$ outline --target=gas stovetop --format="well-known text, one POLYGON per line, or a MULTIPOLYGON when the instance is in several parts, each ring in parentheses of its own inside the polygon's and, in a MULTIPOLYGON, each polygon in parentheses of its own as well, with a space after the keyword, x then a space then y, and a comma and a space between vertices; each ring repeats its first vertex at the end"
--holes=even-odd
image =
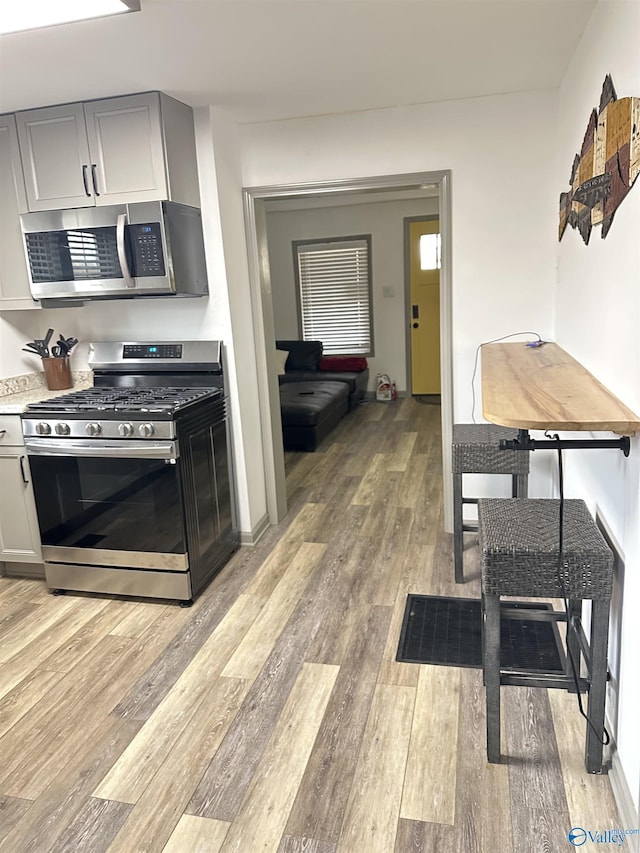
POLYGON ((206 397, 221 396, 222 390, 212 388, 193 388, 171 387, 145 388, 95 387, 28 405, 26 415, 64 415, 74 418, 79 418, 94 414, 101 417, 108 417, 113 413, 135 416, 140 414, 162 418, 169 417, 196 401, 206 397))
POLYGON ((175 420, 188 410, 223 398, 225 392, 218 388, 157 387, 149 388, 94 387, 83 391, 79 391, 29 405, 21 416, 24 437, 36 439, 55 438, 70 439, 104 438, 113 439, 171 439, 175 437, 175 420))

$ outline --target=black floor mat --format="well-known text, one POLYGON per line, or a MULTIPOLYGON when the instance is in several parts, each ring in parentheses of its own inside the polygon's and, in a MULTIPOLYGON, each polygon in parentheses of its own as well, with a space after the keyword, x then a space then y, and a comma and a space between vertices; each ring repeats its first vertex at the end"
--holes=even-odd
MULTIPOLYGON (((449 597, 408 595, 396 661, 482 668, 481 630, 481 604, 479 600, 449 597)), ((564 673, 564 656, 556 622, 501 618, 501 670, 526 670, 564 673)), ((501 606, 521 609, 545 607, 551 609, 549 604, 504 601, 501 606)))

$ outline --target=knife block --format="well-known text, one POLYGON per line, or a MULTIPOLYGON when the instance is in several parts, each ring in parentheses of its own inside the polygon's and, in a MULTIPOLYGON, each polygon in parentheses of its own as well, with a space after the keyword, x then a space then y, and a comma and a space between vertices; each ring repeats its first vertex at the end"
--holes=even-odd
POLYGON ((70 389, 72 386, 72 381, 69 357, 51 357, 42 359, 46 383, 48 390, 59 390, 70 389))

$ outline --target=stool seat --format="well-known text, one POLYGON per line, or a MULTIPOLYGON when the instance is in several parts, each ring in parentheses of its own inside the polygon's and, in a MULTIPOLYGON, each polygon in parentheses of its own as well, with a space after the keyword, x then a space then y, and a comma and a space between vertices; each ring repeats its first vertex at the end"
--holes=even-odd
POLYGON ((454 424, 452 444, 452 473, 484 473, 521 475, 529 473, 529 452, 517 450, 501 450, 499 446, 501 440, 513 440, 519 435, 517 430, 490 424, 454 424))
POLYGON ((500 755, 500 684, 528 684, 569 689, 588 689, 588 699, 585 761, 588 772, 601 773, 606 692, 609 611, 613 578, 613 554, 582 500, 570 499, 563 502, 562 531, 562 554, 559 560, 560 501, 556 499, 479 499, 478 504, 479 534, 482 570, 483 630, 483 663, 486 692, 487 738, 487 753, 489 762, 498 762, 500 755), (535 618, 567 621, 567 661, 564 675, 521 672, 514 677, 500 670, 500 596, 517 596, 531 598, 565 598, 568 603, 568 612, 537 610, 535 618), (589 643, 584 634, 581 619, 581 608, 583 599, 590 599, 592 603, 589 643), (582 653, 590 676, 586 681, 580 678, 582 653))
POLYGON ((500 440, 513 440, 519 435, 517 430, 489 424, 453 424, 452 450, 454 575, 457 583, 464 582, 463 569, 464 531, 473 531, 477 528, 463 521, 463 505, 468 504, 477 504, 477 499, 463 496, 463 474, 504 474, 512 476, 512 497, 527 497, 529 464, 529 450, 500 450, 500 440))
POLYGON ((612 553, 582 500, 570 499, 564 501, 562 567, 558 575, 559 519, 559 499, 520 499, 481 499, 478 504, 480 549, 482 556, 482 588, 485 593, 511 596, 583 599, 610 599, 612 590, 612 553))

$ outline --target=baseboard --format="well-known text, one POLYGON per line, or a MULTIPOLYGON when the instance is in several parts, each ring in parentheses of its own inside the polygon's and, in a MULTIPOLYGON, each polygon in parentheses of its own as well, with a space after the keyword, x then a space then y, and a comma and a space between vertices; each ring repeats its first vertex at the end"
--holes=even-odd
MULTIPOLYGON (((620 830, 640 829, 640 817, 633 800, 628 783, 621 764, 618 751, 614 748, 611 758, 611 767, 609 773, 609 777, 620 818, 620 830)), ((640 834, 631 834, 625 837, 624 849, 632 853, 640 853, 640 834)))
POLYGON ((240 531, 240 542, 242 546, 252 546, 256 544, 270 526, 269 518, 267 514, 265 514, 254 527, 251 531, 240 531))

